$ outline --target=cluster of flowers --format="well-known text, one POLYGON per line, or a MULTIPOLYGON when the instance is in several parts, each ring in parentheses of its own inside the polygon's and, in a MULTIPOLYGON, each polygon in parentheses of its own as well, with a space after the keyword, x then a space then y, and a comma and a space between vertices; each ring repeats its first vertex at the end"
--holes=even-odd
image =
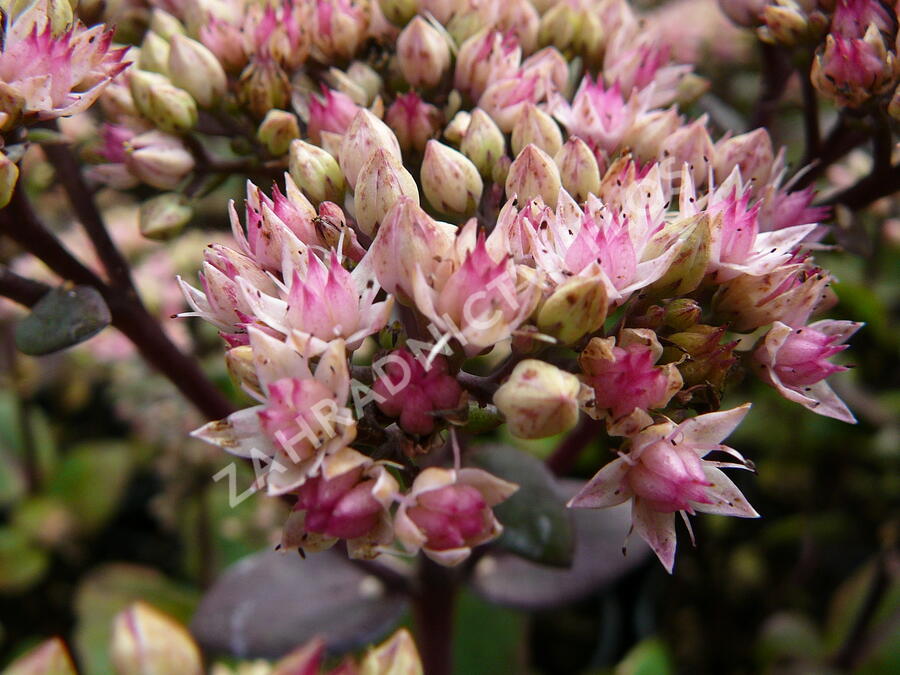
POLYGON ((839 0, 835 2, 820 2, 800 0, 720 0, 721 9, 739 26, 756 27, 760 38, 769 43, 815 52, 810 75, 813 86, 824 96, 840 106, 858 109, 873 106, 880 106, 896 119, 900 119, 900 61, 896 58, 900 45, 897 33, 897 15, 891 4, 866 0, 839 0))
MULTIPOLYGON (((282 545, 315 551, 346 539, 351 556, 404 549, 452 566, 502 531, 492 509, 517 487, 476 468, 443 468, 449 426, 472 432, 474 418, 494 417, 518 437, 537 438, 568 432, 583 413, 601 421, 619 445, 618 458, 599 472, 570 503, 574 507, 602 508, 632 500, 635 529, 670 571, 674 562, 676 513, 706 512, 747 517, 758 515, 720 469, 753 466, 722 442, 748 411, 748 405, 717 413, 719 397, 734 372, 751 369, 780 393, 814 412, 851 422, 854 418, 824 380, 845 368, 828 362, 860 324, 810 318, 833 305, 829 274, 814 263, 808 247, 825 233, 812 190, 790 191, 782 159, 764 129, 714 140, 705 117, 688 121, 677 108, 704 90, 689 66, 671 62, 660 28, 621 0, 574 0, 566 2, 427 0, 197 0, 156 7, 133 67, 119 75, 120 54, 100 48, 87 81, 107 83, 100 100, 107 121, 94 177, 122 189, 142 182, 167 191, 182 183, 205 156, 196 149, 204 134, 236 135, 289 171, 270 196, 249 182, 243 221, 233 203, 230 210, 236 248, 209 246, 197 288, 181 284, 193 312, 216 325, 227 345, 229 369, 259 404, 207 425, 194 434, 258 465, 259 487, 297 499, 282 545), (473 376, 473 366, 494 366, 489 375, 473 376), (705 458, 714 451, 730 455, 733 462, 705 458)), ((880 4, 870 1, 839 4, 834 20, 844 25, 849 11, 880 17, 880 4)), ((47 38, 55 46, 85 34, 77 31, 47 38)))

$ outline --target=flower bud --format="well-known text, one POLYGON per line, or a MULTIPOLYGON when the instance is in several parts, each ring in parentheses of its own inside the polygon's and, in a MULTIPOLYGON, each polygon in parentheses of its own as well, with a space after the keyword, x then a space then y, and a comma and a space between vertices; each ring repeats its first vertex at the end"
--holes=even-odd
POLYGON ((417 267, 421 267, 424 274, 429 275, 451 251, 454 241, 454 227, 437 222, 420 208, 417 201, 401 196, 385 217, 369 250, 374 272, 381 286, 404 304, 411 304, 413 295, 412 279, 417 267))
MULTIPOLYGON (((678 247, 679 251, 664 275, 649 287, 648 292, 658 296, 669 297, 688 294, 699 286, 705 274, 712 252, 712 227, 709 214, 702 214, 690 222, 676 223, 675 227, 681 228, 676 240, 668 242, 667 247, 678 247)), ((715 218, 722 218, 718 214, 715 218)))
POLYGON ((440 564, 450 566, 459 564, 470 555, 472 547, 494 539, 503 531, 492 511, 492 507, 508 498, 519 488, 482 470, 468 468, 455 471, 430 467, 419 474, 395 515, 395 534, 407 550, 413 552, 421 548, 427 556, 440 564))
POLYGON ((405 629, 399 629, 387 641, 371 650, 365 655, 360 666, 359 675, 423 675, 423 667, 413 639, 409 632, 405 629))
POLYGON ((399 197, 406 196, 418 203, 419 197, 415 180, 396 157, 385 149, 376 149, 359 172, 354 195, 355 213, 357 223, 362 231, 369 236, 373 236, 377 228, 399 197))
POLYGON ((561 184, 561 180, 558 168, 552 159, 545 153, 534 145, 528 144, 511 164, 505 185, 506 194, 509 199, 515 194, 521 204, 539 197, 551 208, 555 208, 561 184))
POLYGON ((725 380, 736 360, 732 353, 737 342, 723 342, 726 332, 726 328, 699 324, 695 324, 670 335, 667 339, 671 346, 666 348, 665 356, 680 362, 678 368, 686 387, 704 384, 711 385, 721 391, 724 386, 725 380))
POLYGON ((405 26, 417 13, 419 8, 419 4, 418 0, 378 0, 379 6, 384 16, 392 23, 397 26, 405 26))
POLYGON ((74 665, 63 641, 59 638, 53 638, 32 649, 9 665, 4 671, 4 675, 77 675, 74 665))
POLYGON ((354 118, 343 137, 338 157, 340 167, 350 187, 355 188, 357 177, 362 167, 376 149, 385 149, 399 161, 403 161, 399 143, 395 135, 387 125, 368 110, 360 109, 354 118))
POLYGON ((138 178, 149 185, 165 190, 173 190, 193 169, 195 164, 194 159, 177 137, 157 131, 150 131, 132 138, 125 146, 127 167, 138 178))
POLYGON ((497 30, 485 29, 461 43, 457 57, 454 79, 454 86, 473 100, 477 101, 492 82, 498 82, 514 75, 521 63, 522 51, 514 36, 506 35, 497 30))
POLYGON ((439 211, 452 215, 467 215, 475 212, 480 201, 483 189, 483 184, 477 168, 465 155, 435 140, 431 140, 427 143, 420 175, 423 189, 430 204, 439 211))
POLYGON ((377 404, 383 414, 397 418, 402 429, 408 433, 424 435, 432 432, 438 419, 433 413, 452 410, 459 406, 462 390, 455 377, 449 374, 446 357, 438 356, 426 367, 424 354, 417 358, 405 348, 393 352, 379 361, 378 372, 383 374, 374 382, 373 391, 378 397, 377 404))
POLYGON ((772 44, 776 42, 788 46, 794 46, 806 38, 810 27, 806 13, 801 6, 792 0, 776 0, 774 4, 767 4, 762 11, 762 18, 765 28, 760 30, 760 38, 772 44))
POLYGON ((322 86, 321 95, 311 94, 308 103, 309 113, 307 123, 307 132, 313 144, 321 144, 323 132, 345 133, 359 110, 359 106, 345 93, 322 86))
POLYGON ((199 42, 183 35, 175 35, 171 38, 168 65, 169 75, 175 85, 187 91, 201 107, 209 108, 220 102, 227 90, 227 79, 224 69, 214 54, 199 42))
POLYGON ((466 111, 462 110, 456 113, 444 129, 444 137, 450 142, 458 145, 462 140, 466 132, 471 121, 472 115, 466 111))
POLYGON ((757 187, 765 186, 770 180, 774 159, 771 137, 765 127, 720 141, 715 145, 713 165, 717 182, 721 184, 728 178, 735 166, 739 167, 743 181, 753 181, 757 187))
POLYGON ((229 349, 225 354, 225 360, 227 369, 233 381, 238 387, 264 395, 257 372, 253 349, 250 345, 242 345, 229 349))
POLYGON ((484 178, 490 179, 495 166, 500 158, 505 155, 505 136, 489 115, 479 108, 472 111, 470 120, 460 142, 460 150, 476 167, 484 178))
POLYGON ((578 420, 580 401, 591 397, 577 377, 543 361, 532 359, 526 359, 517 364, 509 378, 494 394, 493 402, 504 415, 510 432, 515 437, 530 439, 542 438, 565 432, 574 427, 578 420))
POLYGON ((290 158, 289 162, 291 178, 307 195, 316 204, 327 201, 338 203, 342 202, 346 186, 343 175, 334 157, 323 149, 309 143, 296 139, 290 143, 290 158))
POLYGON ((146 675, 150 673, 177 673, 185 675, 201 675, 203 670, 200 652, 187 631, 172 618, 143 602, 138 602, 118 614, 113 621, 113 634, 110 649, 110 656, 116 675, 146 675))
POLYGON ((162 38, 167 41, 176 35, 185 35, 185 29, 181 22, 171 14, 159 8, 154 8, 150 18, 150 30, 162 38))
POLYGON ((608 301, 605 285, 600 278, 576 276, 569 279, 558 287, 543 304, 538 313, 537 324, 541 332, 554 337, 563 344, 572 344, 587 334, 598 330, 603 324, 606 317, 608 301))
POLYGON ((600 187, 600 173, 596 157, 587 144, 580 138, 572 135, 556 154, 554 160, 559 169, 562 185, 577 202, 584 202, 589 194, 598 194, 600 187))
POLYGON ((703 310, 696 300, 685 298, 679 298, 668 303, 664 309, 663 320, 666 325, 677 330, 685 330, 696 324, 699 320, 703 310))
POLYGON ((139 112, 161 130, 176 133, 183 133, 193 128, 197 121, 198 112, 195 101, 188 92, 175 86, 165 77, 160 74, 137 70, 130 73, 131 92, 136 106, 139 112))
POLYGON ((661 154, 663 158, 674 160, 673 170, 680 170, 684 163, 688 164, 694 183, 703 184, 708 176, 709 166, 714 150, 707 126, 707 116, 703 115, 693 123, 677 129, 661 143, 661 154))
POLYGON ((249 108, 251 113, 257 118, 263 118, 271 109, 284 109, 290 101, 290 82, 284 70, 272 59, 261 58, 253 61, 242 71, 239 82, 239 93, 241 101, 249 108))
POLYGON ((177 236, 193 216, 193 211, 186 197, 179 193, 170 192, 158 195, 142 203, 139 212, 139 225, 141 234, 148 239, 161 240, 166 240, 177 236))
POLYGON ((435 106, 424 103, 416 93, 412 92, 397 97, 386 113, 386 121, 395 133, 401 147, 405 150, 413 149, 420 152, 425 149, 426 142, 438 134, 442 121, 442 113, 435 106))
POLYGON ((654 161, 662 155, 663 144, 681 125, 680 117, 674 107, 663 111, 652 111, 639 116, 624 136, 622 141, 623 145, 627 146, 637 158, 643 161, 654 161))
POLYGON ((170 53, 170 47, 167 41, 152 31, 148 31, 145 35, 140 48, 140 53, 137 66, 142 70, 159 73, 163 75, 168 75, 168 65, 170 53))
POLYGON ((872 22, 867 30, 864 39, 851 39, 832 33, 827 36, 824 49, 820 48, 812 64, 811 79, 817 90, 840 105, 858 107, 871 97, 884 92, 894 80, 895 54, 887 51, 877 26, 872 22))
POLYGON ((9 202, 15 189, 19 175, 19 169, 15 162, 12 162, 5 153, 0 153, 0 208, 5 207, 9 202))
POLYGON ((296 116, 286 111, 273 109, 268 112, 258 128, 256 136, 272 155, 282 155, 288 152, 292 141, 300 137, 299 125, 296 116))
POLYGON ((428 88, 436 86, 450 69, 450 49, 444 36, 421 16, 417 16, 401 31, 396 44, 398 64, 405 79, 411 86, 428 88))
POLYGON ((363 3, 352 3, 345 0, 318 0, 314 5, 314 19, 313 24, 317 29, 311 32, 315 49, 322 54, 317 60, 324 63, 349 60, 355 55, 366 36, 368 22, 363 3))
POLYGON ((511 140, 511 147, 514 155, 518 155, 526 145, 533 144, 552 157, 562 148, 562 135, 558 125, 548 114, 542 111, 533 104, 526 104, 523 108, 522 112, 516 120, 512 129, 511 140))

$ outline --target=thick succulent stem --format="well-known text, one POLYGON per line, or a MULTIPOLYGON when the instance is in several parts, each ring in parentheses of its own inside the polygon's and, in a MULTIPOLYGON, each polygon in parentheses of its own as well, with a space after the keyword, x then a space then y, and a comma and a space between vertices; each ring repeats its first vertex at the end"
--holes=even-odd
POLYGON ((420 561, 417 593, 413 596, 413 615, 415 624, 417 643, 423 663, 425 675, 450 675, 453 671, 453 636, 455 605, 458 586, 456 577, 451 569, 441 566, 422 555, 420 561))

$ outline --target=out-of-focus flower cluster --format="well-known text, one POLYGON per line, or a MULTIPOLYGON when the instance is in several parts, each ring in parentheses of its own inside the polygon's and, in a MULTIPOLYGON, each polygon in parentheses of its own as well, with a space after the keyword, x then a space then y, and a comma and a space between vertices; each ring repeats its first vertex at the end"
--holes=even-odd
MULTIPOLYGON (((619 453, 570 503, 594 509, 632 500, 635 529, 671 570, 675 551, 675 515, 699 511, 746 517, 758 515, 720 469, 753 467, 723 442, 749 407, 717 411, 727 386, 748 371, 812 412, 852 422, 853 416, 825 381, 844 367, 830 361, 860 324, 814 318, 834 304, 830 276, 810 255, 828 210, 813 206, 813 189, 791 191, 783 159, 765 129, 715 138, 705 116, 690 120, 678 108, 705 92, 706 83, 675 60, 661 19, 640 15, 623 0, 512 1, 400 0, 194 0, 155 4, 133 66, 115 77, 123 56, 104 47, 91 71, 50 103, 32 105, 39 117, 66 113, 66 94, 99 90, 105 124, 93 150, 92 178, 122 190, 142 184, 165 190, 181 189, 220 171, 284 175, 269 193, 248 181, 244 205, 228 207, 236 245, 208 247, 196 287, 180 282, 193 313, 215 325, 224 340, 230 373, 258 403, 199 429, 194 435, 255 463, 260 487, 296 500, 282 546, 316 551, 344 539, 352 556, 421 551, 442 564, 457 564, 503 530, 492 509, 515 493, 516 485, 460 462, 457 441, 488 416, 520 438, 540 438, 571 431, 583 414, 603 422, 619 453)), ((849 106, 894 86, 894 26, 875 2, 839 3, 834 11, 795 9, 808 18, 819 11, 833 32, 814 69, 813 80, 849 106)), ((787 4, 730 10, 765 19, 771 35, 778 36, 787 4)), ((183 224, 178 200, 169 195, 147 219, 183 224)), ((79 27, 55 38, 48 19, 36 32, 52 42, 81 36, 79 27)))
POLYGON ((859 110, 881 110, 900 120, 900 63, 897 58, 898 44, 896 7, 872 0, 838 0, 834 2, 798 2, 794 0, 719 0, 723 10, 737 25, 756 28, 761 39, 769 43, 815 52, 810 73, 812 83, 818 92, 839 106, 859 110))

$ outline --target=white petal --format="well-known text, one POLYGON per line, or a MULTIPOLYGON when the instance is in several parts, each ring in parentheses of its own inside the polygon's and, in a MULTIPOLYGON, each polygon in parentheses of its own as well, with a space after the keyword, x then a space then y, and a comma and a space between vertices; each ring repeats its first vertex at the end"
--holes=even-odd
POLYGON ((210 422, 191 433, 192 436, 214 445, 221 447, 230 453, 242 457, 248 458, 254 450, 270 457, 273 453, 272 443, 261 431, 258 414, 264 406, 255 406, 234 412, 225 419, 210 422))
POLYGON ((734 409, 705 414, 692 418, 680 424, 677 429, 683 436, 684 441, 693 447, 701 457, 713 449, 733 431, 746 415, 750 408, 751 403, 747 403, 734 409))
POLYGON ((632 519, 634 528, 638 535, 647 542, 667 571, 671 574, 673 569, 676 546, 675 517, 674 513, 663 513, 651 510, 644 505, 642 500, 635 498, 632 509, 632 519))
POLYGON ((630 467, 623 458, 619 458, 608 464, 599 471, 595 475, 567 504, 571 508, 602 508, 614 506, 623 503, 632 497, 633 493, 625 482, 625 477, 630 467))
POLYGON ((706 492, 712 503, 693 503, 694 508, 698 511, 713 514, 751 518, 759 517, 759 515, 748 502, 736 485, 720 470, 705 463, 703 468, 710 485, 706 492))

